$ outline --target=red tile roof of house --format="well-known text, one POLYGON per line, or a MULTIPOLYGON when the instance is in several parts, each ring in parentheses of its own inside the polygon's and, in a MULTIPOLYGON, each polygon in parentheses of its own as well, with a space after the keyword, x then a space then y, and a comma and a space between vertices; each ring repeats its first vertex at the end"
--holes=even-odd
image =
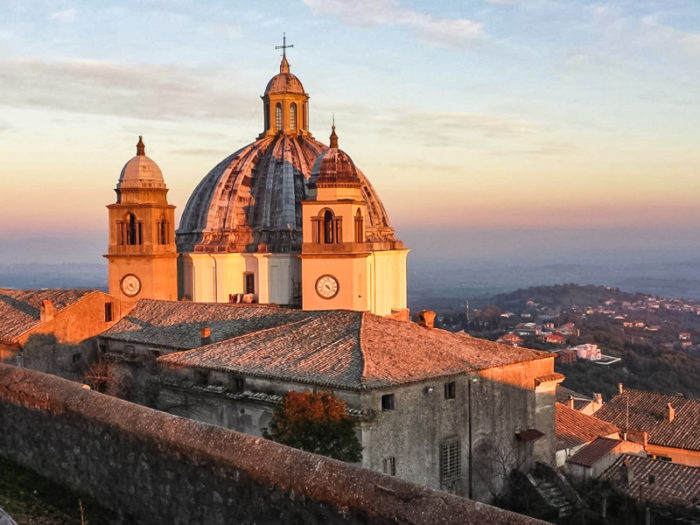
POLYGON ((618 433, 618 428, 614 425, 571 409, 565 405, 557 402, 555 405, 555 420, 556 430, 557 450, 561 450, 578 446, 592 441, 599 437, 605 437, 618 433))
POLYGON ((633 499, 641 499, 656 505, 678 507, 700 511, 700 467, 693 467, 631 454, 624 454, 607 470, 602 474, 601 479, 611 481, 633 499), (649 482, 653 475, 653 483, 649 482))
POLYGON ((681 396, 668 395, 625 388, 622 394, 617 394, 605 404, 595 413, 595 417, 614 424, 618 426, 623 433, 626 429, 629 421, 629 431, 648 432, 648 442, 651 444, 693 450, 700 450, 700 400, 686 398, 681 396), (670 403, 675 411, 674 421, 669 421, 667 415, 667 407, 670 403))
POLYGON ((192 350, 159 357, 160 362, 182 367, 194 367, 232 371, 265 377, 271 377, 353 389, 380 387, 501 366, 519 362, 551 358, 546 352, 517 348, 442 330, 425 328, 414 323, 391 320, 368 313, 338 310, 334 311, 301 312, 307 316, 283 325, 252 333, 192 350))
POLYGON ((90 293, 96 293, 92 290, 60 289, 23 290, 0 288, 0 342, 11 343, 25 333, 41 323, 40 312, 43 301, 51 301, 56 313, 76 303, 90 293))
POLYGON ((580 449, 572 456, 567 459, 568 462, 588 467, 592 467, 597 462, 610 453, 618 445, 623 442, 618 439, 612 439, 604 437, 598 437, 593 441, 580 449))

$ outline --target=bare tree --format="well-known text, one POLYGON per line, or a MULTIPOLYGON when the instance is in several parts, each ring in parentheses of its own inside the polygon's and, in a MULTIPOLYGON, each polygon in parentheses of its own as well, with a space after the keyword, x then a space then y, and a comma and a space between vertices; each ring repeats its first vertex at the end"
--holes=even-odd
POLYGON ((115 372, 114 366, 107 360, 103 357, 101 357, 92 363, 84 370, 83 375, 84 382, 94 390, 103 393, 107 393, 112 395, 119 396, 124 391, 124 383, 123 378, 119 377, 115 372))

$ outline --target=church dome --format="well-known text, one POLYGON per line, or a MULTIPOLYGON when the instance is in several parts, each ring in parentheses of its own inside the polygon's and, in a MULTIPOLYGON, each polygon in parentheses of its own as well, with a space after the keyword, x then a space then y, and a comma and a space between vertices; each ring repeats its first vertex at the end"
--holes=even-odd
POLYGON ((385 209, 371 184, 345 153, 340 150, 333 151, 325 145, 308 136, 287 137, 278 135, 260 139, 236 152, 222 161, 209 172, 194 190, 185 206, 177 234, 178 252, 183 253, 191 252, 220 253, 265 251, 280 253, 300 251, 302 239, 301 228, 301 202, 307 198, 311 187, 313 166, 323 164, 322 160, 328 155, 327 161, 330 166, 330 158, 346 159, 352 167, 354 175, 351 181, 360 185, 363 200, 367 203, 368 217, 366 232, 368 242, 395 241, 394 231, 391 227, 385 209))
POLYGON ((263 99, 265 111, 265 130, 257 140, 225 158, 204 177, 192 193, 184 209, 176 236, 178 252, 225 253, 250 252, 292 253, 302 251, 302 201, 309 199, 314 186, 326 179, 357 185, 367 206, 366 241, 394 246, 397 241, 385 210, 372 185, 346 154, 337 148, 337 138, 330 148, 313 138, 306 128, 306 96, 300 81, 288 72, 289 66, 285 56, 280 67, 280 73, 269 82, 263 99), (298 90, 303 96, 295 95, 287 107, 284 103, 287 98, 274 90, 298 90), (279 108, 280 123, 269 122, 279 108))
POLYGON ((158 165, 151 159, 145 155, 145 146, 140 135, 137 147, 137 155, 132 158, 126 163, 121 172, 117 186, 118 189, 133 188, 166 188, 162 173, 158 165))
POLYGON ((268 83, 265 90, 265 95, 276 94, 299 94, 304 95, 305 93, 302 83, 295 75, 289 72, 289 65, 285 56, 280 65, 280 73, 274 76, 268 83))
POLYGON ((311 180, 316 186, 331 185, 360 185, 361 181, 356 167, 349 155, 342 150, 338 148, 337 136, 333 125, 331 137, 331 146, 318 156, 311 173, 311 180))

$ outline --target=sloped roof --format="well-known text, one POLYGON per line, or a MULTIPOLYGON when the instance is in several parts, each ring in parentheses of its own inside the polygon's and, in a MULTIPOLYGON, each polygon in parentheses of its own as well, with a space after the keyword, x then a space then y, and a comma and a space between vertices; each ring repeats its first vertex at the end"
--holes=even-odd
POLYGON ((615 483, 633 499, 641 498, 656 505, 671 506, 700 510, 700 467, 693 467, 671 462, 655 460, 648 457, 644 457, 631 454, 624 454, 607 470, 602 474, 601 479, 609 480, 615 483), (650 483, 650 476, 653 476, 653 483, 650 483))
POLYGON ((629 421, 629 431, 648 432, 648 440, 650 444, 694 450, 700 450, 700 400, 686 398, 681 396, 668 395, 625 388, 622 394, 618 394, 611 399, 595 413, 595 417, 616 424, 623 432, 627 427, 627 421, 629 421), (675 418, 669 423, 667 416, 667 406, 669 402, 675 410, 675 418))
POLYGON ((568 400, 570 396, 574 398, 574 410, 580 410, 592 402, 593 402, 593 399, 589 397, 574 391, 559 384, 556 391, 556 401, 566 405, 568 400))
POLYGON ((57 313, 74 304, 87 295, 96 291, 93 290, 60 289, 23 290, 0 288, 0 341, 10 343, 23 334, 40 324, 40 311, 43 301, 50 300, 57 313))
POLYGON ((555 420, 556 430, 557 450, 561 450, 578 446, 592 441, 598 437, 603 436, 608 436, 618 432, 618 428, 614 425, 574 410, 561 403, 557 402, 555 405, 555 420))
POLYGON ((568 462, 588 467, 592 467, 597 462, 608 454, 618 445, 623 442, 620 440, 603 437, 599 437, 579 450, 574 455, 567 459, 568 462))
POLYGON ((369 313, 338 310, 334 311, 304 312, 307 316, 276 327, 183 352, 162 356, 158 361, 180 367, 207 368, 350 389, 376 388, 527 361, 552 357, 549 353, 512 347, 441 330, 422 327, 417 324, 386 319, 369 313))
POLYGON ((167 347, 180 350, 191 349, 201 346, 201 329, 206 326, 211 330, 210 341, 215 342, 289 323, 312 316, 315 312, 306 312, 265 305, 244 305, 221 303, 194 303, 144 299, 139 301, 129 314, 100 335, 102 337, 140 344, 167 347))

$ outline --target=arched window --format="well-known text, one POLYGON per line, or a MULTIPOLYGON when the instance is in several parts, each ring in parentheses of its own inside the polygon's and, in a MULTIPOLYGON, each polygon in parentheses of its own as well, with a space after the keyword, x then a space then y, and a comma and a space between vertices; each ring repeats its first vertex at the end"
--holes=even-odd
POLYGON ((282 107, 281 103, 277 103, 276 106, 276 131, 279 132, 283 130, 283 118, 282 107))
POLYGON ((138 244, 138 226, 135 215, 129 212, 126 217, 126 245, 134 245, 138 244))
POLYGON ((363 219, 362 214, 359 208, 358 209, 355 216, 354 232, 355 242, 358 243, 364 243, 363 226, 363 219))
POLYGON ((302 127, 305 130, 309 128, 308 106, 305 102, 303 105, 303 117, 304 121, 302 127))
POLYGON ((335 223, 334 219, 333 214, 330 210, 327 210, 324 215, 323 223, 324 241, 325 244, 330 244, 334 243, 334 229, 335 223))
POLYGON ((162 215, 158 223, 158 243, 162 245, 168 244, 169 240, 168 237, 168 223, 164 215, 162 215))
POLYGON ((297 107, 296 103, 291 103, 290 108, 290 129, 292 130, 296 130, 297 128, 297 107))
POLYGON ((270 126, 270 116, 269 112, 270 110, 269 106, 269 102, 265 102, 264 107, 264 131, 265 131, 269 130, 270 126))

